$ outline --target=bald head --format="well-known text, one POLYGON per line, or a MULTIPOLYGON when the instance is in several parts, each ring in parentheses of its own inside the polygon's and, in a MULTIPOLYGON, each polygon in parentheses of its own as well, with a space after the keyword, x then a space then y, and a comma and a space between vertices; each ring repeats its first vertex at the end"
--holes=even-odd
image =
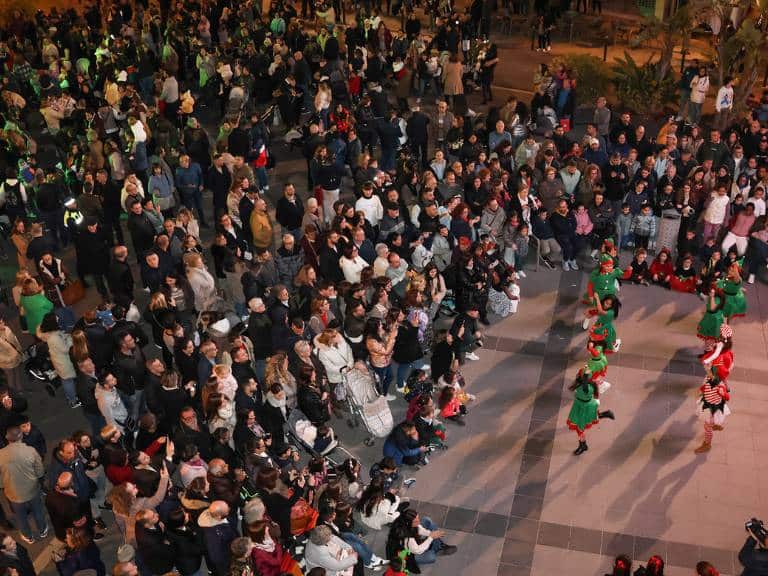
POLYGON ((209 511, 212 517, 216 519, 222 519, 226 518, 229 514, 229 507, 227 503, 223 501, 215 501, 210 504, 209 511))
POLYGON ((66 471, 61 473, 57 478, 56 487, 59 490, 67 490, 71 488, 72 484, 73 477, 71 472, 66 471))

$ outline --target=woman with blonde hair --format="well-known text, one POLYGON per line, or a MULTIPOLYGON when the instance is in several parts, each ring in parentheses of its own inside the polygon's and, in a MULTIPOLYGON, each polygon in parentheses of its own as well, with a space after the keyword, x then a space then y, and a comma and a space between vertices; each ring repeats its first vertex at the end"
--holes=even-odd
POLYGON ((332 328, 326 328, 322 333, 315 337, 314 342, 317 352, 318 357, 325 368, 329 382, 333 388, 341 384, 343 372, 353 366, 354 362, 354 356, 351 348, 347 342, 337 330, 332 328))
POLYGON ((72 346, 69 352, 72 362, 76 365, 80 362, 91 356, 86 335, 84 331, 80 329, 72 330, 71 336, 72 338, 72 346))
POLYGON ((288 365, 288 357, 285 351, 278 351, 268 359, 265 371, 265 381, 267 389, 271 388, 273 384, 277 383, 281 385, 285 394, 287 408, 296 408, 297 385, 296 380, 289 370, 288 365))
POLYGON ((200 236, 200 230, 199 225, 192 212, 192 211, 185 207, 181 207, 178 212, 176 219, 176 227, 181 228, 188 235, 192 235, 195 239, 199 240, 200 236))
POLYGON ((194 295, 194 301, 195 309, 199 311, 205 311, 210 310, 217 298, 215 279, 206 268, 201 255, 196 253, 187 253, 184 257, 184 262, 186 270, 186 276, 194 295))
POLYGON ((164 335, 165 330, 175 325, 177 321, 175 306, 171 303, 163 292, 159 291, 152 294, 144 314, 144 319, 151 325, 154 344, 162 349, 163 359, 167 366, 171 366, 173 358, 172 350, 165 346, 164 335))

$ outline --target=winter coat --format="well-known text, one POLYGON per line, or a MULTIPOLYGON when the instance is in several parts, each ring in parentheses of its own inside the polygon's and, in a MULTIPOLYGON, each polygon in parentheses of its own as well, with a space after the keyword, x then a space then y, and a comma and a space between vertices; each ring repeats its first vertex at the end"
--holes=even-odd
POLYGON ((464 89, 462 79, 462 62, 452 62, 448 61, 443 68, 443 78, 444 94, 447 96, 451 96, 464 94, 464 89))
POLYGON ((368 527, 374 530, 380 530, 395 521, 400 515, 398 508, 400 501, 396 495, 393 500, 386 497, 382 498, 373 508, 370 515, 366 516, 363 512, 360 515, 361 522, 368 527))
POLYGON ((51 362, 59 378, 64 379, 72 379, 76 377, 75 369, 69 354, 69 351, 72 346, 72 339, 70 335, 60 330, 49 332, 42 332, 38 329, 35 334, 42 340, 47 343, 51 362))
POLYGON ((166 530, 166 537, 169 541, 173 549, 175 556, 175 567, 182 576, 188 576, 198 571, 201 565, 204 550, 202 539, 198 533, 190 529, 184 529, 174 528, 166 530))
POLYGON ((341 338, 336 346, 329 346, 319 343, 316 336, 314 343, 317 353, 319 359, 325 368, 329 382, 336 385, 342 381, 342 370, 351 368, 354 362, 352 350, 346 340, 341 338))
POLYGON ((25 316, 27 320, 28 331, 31 333, 36 333, 38 327, 42 321, 45 315, 52 311, 54 307, 53 303, 47 298, 43 292, 29 296, 22 295, 20 299, 21 306, 24 310, 25 316))
POLYGON ((280 283, 292 288, 295 276, 304 264, 304 254, 302 249, 298 246, 289 252, 282 245, 276 252, 274 258, 280 283))
POLYGON ((189 267, 187 271, 187 279, 194 295, 194 305, 196 310, 201 311, 206 311, 213 303, 216 297, 216 292, 215 281, 212 275, 204 268, 189 267))
POLYGON ((264 211, 254 209, 251 213, 249 223, 252 235, 252 243, 256 249, 267 249, 272 245, 273 235, 273 228, 268 214, 264 211))
POLYGON ((22 359, 21 354, 22 348, 16 336, 7 325, 0 330, 0 369, 7 370, 15 368, 20 364, 22 359))
POLYGON ((398 425, 390 434, 385 442, 383 449, 384 456, 393 458, 397 466, 402 466, 404 457, 417 457, 421 455, 421 452, 418 441, 406 435, 401 425, 398 425))
POLYGON ((346 573, 347 570, 353 568, 357 563, 357 557, 350 545, 337 536, 332 534, 331 541, 327 544, 322 546, 314 544, 311 540, 307 542, 305 550, 305 559, 308 570, 318 567, 325 569, 326 576, 339 576, 346 573), (344 558, 338 559, 335 553, 336 550, 346 550, 344 558))

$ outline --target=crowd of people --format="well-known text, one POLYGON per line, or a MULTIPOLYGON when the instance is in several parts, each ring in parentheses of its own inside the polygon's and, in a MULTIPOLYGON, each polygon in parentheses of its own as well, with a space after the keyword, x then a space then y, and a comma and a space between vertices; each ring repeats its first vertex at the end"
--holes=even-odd
POLYGON ((2 209, 19 265, 10 299, 20 314, 0 317, 0 366, 6 379, 0 393, 0 472, 15 526, 4 516, 0 549, 1 574, 35 576, 25 547, 53 536, 53 561, 62 576, 85 570, 116 576, 179 574, 359 576, 366 568, 400 576, 457 551, 430 518, 420 516, 404 495, 405 467, 428 466, 433 453, 447 449, 473 402, 461 365, 480 359, 484 325, 516 313, 528 262, 569 272, 599 261, 590 279, 591 365, 573 389, 594 412, 572 413, 581 455, 587 448, 584 430, 612 411, 596 412, 608 354, 620 349, 612 323, 618 312, 617 283, 627 281, 701 294, 721 324, 706 326, 709 363, 723 351, 720 325, 743 311, 742 277, 752 284, 768 259, 765 190, 768 180, 768 132, 757 116, 720 130, 704 128, 694 106, 691 122, 670 118, 655 137, 600 98, 584 138, 573 138, 565 121, 576 107, 576 82, 567 69, 540 69, 531 103, 512 98, 495 108, 492 86, 500 55, 490 33, 491 3, 479 1, 457 11, 444 1, 424 6, 430 24, 421 21, 412 2, 347 6, 342 2, 274 2, 267 13, 252 2, 149 2, 122 0, 72 10, 14 14, 0 35, 2 209), (81 428, 56 443, 51 457, 25 397, 30 341, 35 359, 51 363, 47 389, 83 416, 81 428), (355 383, 380 420, 369 431, 381 440, 381 458, 366 463, 345 452, 342 416, 353 406, 355 383), (273 177, 281 145, 275 131, 306 160, 306 183, 273 177), (124 542, 114 558, 102 558, 98 543, 112 517, 124 542), (380 529, 388 532, 383 557, 376 555, 365 538, 380 529), (468 107, 467 96, 476 89, 490 108, 482 116, 468 107), (621 270, 618 260, 622 249, 633 249, 634 260, 621 270), (398 405, 406 418, 391 422, 398 405))

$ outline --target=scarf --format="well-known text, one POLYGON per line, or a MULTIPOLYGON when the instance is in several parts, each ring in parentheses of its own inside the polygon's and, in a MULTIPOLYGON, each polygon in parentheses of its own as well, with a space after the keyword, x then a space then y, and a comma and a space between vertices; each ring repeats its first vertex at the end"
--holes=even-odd
POLYGON ((268 403, 272 406, 280 410, 284 418, 287 418, 286 409, 286 398, 284 397, 281 399, 276 398, 270 391, 266 397, 268 403))
POLYGON ((268 530, 265 533, 264 542, 260 543, 254 541, 254 548, 272 554, 275 550, 276 546, 274 541, 271 537, 268 530))

